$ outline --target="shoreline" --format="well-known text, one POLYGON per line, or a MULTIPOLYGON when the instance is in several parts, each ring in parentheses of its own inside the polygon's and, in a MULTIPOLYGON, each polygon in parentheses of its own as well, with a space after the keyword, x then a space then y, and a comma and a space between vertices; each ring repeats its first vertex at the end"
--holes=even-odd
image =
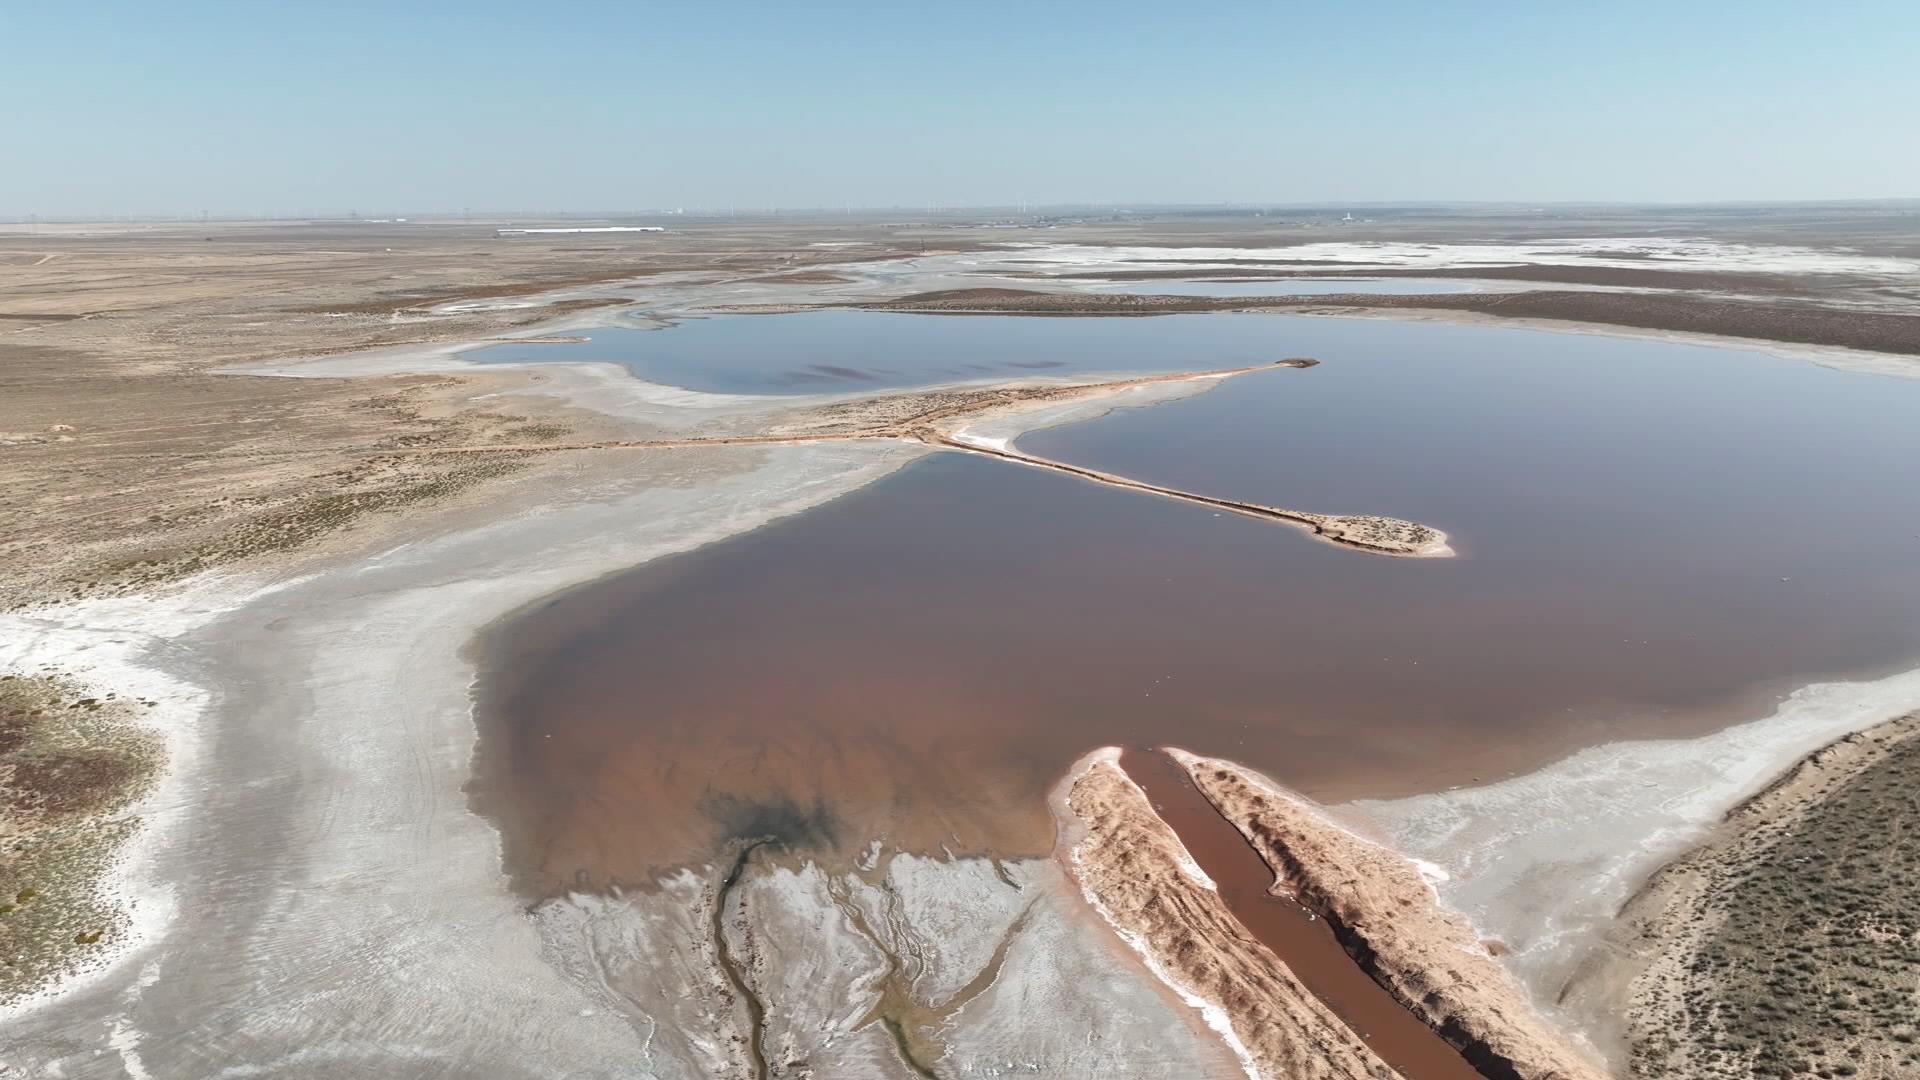
MULTIPOLYGON (((469 811, 461 788, 473 777, 469 763, 480 732, 468 702, 474 671, 466 649, 484 629, 516 610, 659 558, 734 536, 863 486, 931 450, 917 444, 876 441, 693 448, 711 476, 689 487, 633 483, 633 458, 596 464, 577 454, 552 454, 552 466, 425 518, 392 518, 384 536, 360 537, 344 551, 301 551, 288 563, 300 571, 216 572, 130 596, 55 602, 0 617, 46 627, 27 649, 5 653, 9 668, 51 660, 121 694, 163 678, 174 657, 185 658, 194 678, 156 696, 167 701, 166 757, 149 796, 129 812, 148 819, 100 885, 103 896, 132 897, 140 910, 136 930, 104 949, 90 972, 0 1007, 0 1016, 58 1047, 56 1014, 92 1001, 115 1029, 132 1030, 124 1002, 163 966, 157 958, 184 948, 198 873, 182 876, 168 856, 169 837, 184 828, 221 835, 234 830, 207 819, 227 814, 195 803, 194 792, 217 783, 253 784, 227 767, 217 749, 235 709, 273 677, 298 711, 278 713, 293 736, 322 738, 337 748, 314 761, 361 761, 371 773, 388 773, 432 746, 447 775, 446 797, 469 840, 488 849, 439 886, 482 890, 463 920, 505 917, 521 904, 504 885, 496 824, 469 811), (384 704, 351 706, 307 700, 315 663, 337 667, 336 654, 361 654, 384 640, 425 666, 376 678, 361 669, 352 678, 384 704), (381 599, 397 586, 403 607, 430 613, 424 635, 409 616, 353 616, 354 633, 336 643, 321 636, 289 653, 251 627, 309 620, 309 606, 354 608, 381 599), (322 722, 321 717, 366 715, 398 708, 451 721, 358 744, 352 724, 322 722), (197 640, 232 623, 248 675, 227 671, 231 645, 208 650, 197 640), (571 492, 529 491, 544 472, 587 473, 590 484, 571 492), (88 637, 123 639, 112 658, 85 665, 88 637), (389 768, 375 768, 375 745, 399 736, 389 768), (474 597, 458 604, 429 598, 451 589, 474 597), (404 708, 382 685, 411 685, 404 708), (633 520, 648 521, 645 537, 631 537, 633 520), (262 644, 283 659, 265 662, 257 655, 262 644), (631 509, 665 499, 664 512, 631 509), (517 504, 540 515, 499 514, 517 504), (715 457, 739 462, 712 471, 715 457)), ((998 409, 988 419, 1004 429, 1064 422, 1206 389, 1211 381, 1182 379, 1125 389, 1140 391, 998 409)), ((132 1071, 142 1068, 139 1036, 130 1033, 112 1045, 132 1071)), ((529 941, 511 950, 541 966, 546 946, 529 941)), ((687 459, 677 455, 654 471, 685 476, 687 459)), ((782 398, 767 404, 786 412, 796 403, 782 398)), ((572 997, 554 986, 555 1008, 572 997)), ((617 368, 603 374, 639 384, 617 368)), ((370 775, 363 786, 378 790, 384 782, 370 775)), ((198 930, 227 941, 228 931, 198 930)), ((642 409, 677 409, 677 401, 642 409)))
POLYGON ((1247 936, 1221 898, 1217 884, 1201 870, 1178 835, 1154 810, 1146 794, 1122 768, 1120 748, 1104 747, 1089 752, 1073 764, 1048 798, 1057 822, 1056 858, 1102 924, 1163 989, 1184 1004, 1226 1045, 1250 1080, 1272 1077, 1362 1078, 1394 1075, 1391 1069, 1263 944, 1247 936))
POLYGON ((1602 945, 1620 910, 1660 869, 1699 847, 1728 812, 1832 742, 1920 708, 1920 667, 1873 681, 1809 683, 1786 696, 1771 714, 1694 738, 1629 740, 1584 748, 1539 769, 1490 784, 1389 800, 1355 800, 1335 808, 1380 830, 1398 852, 1447 867, 1451 879, 1438 887, 1449 903, 1467 917, 1484 937, 1503 942, 1506 966, 1518 976, 1538 1006, 1587 1038, 1617 1066, 1622 1041, 1614 1013, 1621 1003, 1566 993, 1594 949, 1602 945))
POLYGON ((68 619, 49 618, 50 612, 0 613, 0 672, 25 674, 52 671, 95 694, 154 700, 156 706, 130 718, 130 725, 158 741, 157 759, 141 793, 114 814, 117 821, 133 823, 132 833, 105 852, 105 869, 86 886, 96 902, 117 914, 122 923, 97 952, 71 963, 65 974, 0 1001, 0 1024, 79 994, 164 933, 176 907, 174 891, 152 871, 155 855, 180 822, 167 808, 184 800, 204 748, 196 724, 211 699, 211 690, 145 660, 141 654, 176 634, 201 624, 249 597, 247 593, 221 595, 228 581, 212 581, 182 598, 178 609, 162 613, 138 612, 145 599, 82 602, 68 619))
MULTIPOLYGON (((1797 1021, 1810 1025, 1825 1040, 1794 1040, 1797 1053, 1859 1063, 1874 1058, 1871 1075, 1896 1074, 1895 1059, 1913 1057, 1890 1026, 1850 1041, 1831 1034, 1844 1026, 1836 1015, 1821 1016, 1818 1000, 1799 1003, 1814 1015, 1758 1017, 1746 1009, 1721 1019, 1705 1004, 1778 962, 1763 935, 1746 936, 1735 920, 1772 916, 1773 896, 1761 895, 1769 884, 1794 888, 1794 904, 1824 905, 1823 886, 1832 883, 1827 848, 1836 838, 1820 827, 1829 813, 1853 823, 1872 813, 1873 796, 1864 792, 1872 776, 1892 768, 1896 800, 1905 791, 1920 732, 1920 711, 1841 736, 1817 749, 1727 812, 1701 843, 1662 867, 1624 904, 1606 947, 1576 976, 1567 993, 1626 1001, 1626 1044, 1636 1076, 1682 1068, 1690 1075, 1734 1075, 1761 1064, 1749 1058, 1755 1026, 1797 1021), (1727 969, 1727 935, 1749 949, 1727 969), (1734 1048, 1734 1062, 1721 1059, 1721 1047, 1734 1048)), ((1867 881, 1866 888, 1881 887, 1863 901, 1851 896, 1840 903, 1842 923, 1864 916, 1831 937, 1878 943, 1888 941, 1877 922, 1898 918, 1898 897, 1908 891, 1890 881, 1867 881)), ((1806 937, 1780 946, 1797 957, 1795 968, 1810 984, 1831 982, 1851 961, 1831 938, 1809 947, 1806 937)), ((1886 843, 1898 841, 1896 829, 1876 833, 1868 861, 1879 864, 1886 843)), ((1778 1043, 1759 1042, 1762 1054, 1778 1043)))
POLYGON ((1436 884, 1447 880, 1445 871, 1357 833, 1317 805, 1245 765, 1167 747, 1162 750, 1181 766, 1212 807, 1236 829, 1272 874, 1271 892, 1289 896, 1324 919, 1360 969, 1418 1021, 1452 1046, 1482 1075, 1602 1080, 1592 1050, 1536 1013, 1518 981, 1465 917, 1447 905, 1436 884))
MULTIPOLYGON (((197 782, 211 782, 204 742, 221 738, 220 722, 246 703, 223 700, 234 687, 261 678, 263 657, 274 655, 271 650, 250 659, 251 670, 237 678, 209 656, 196 656, 188 646, 172 661, 208 679, 204 686, 167 674, 166 661, 156 657, 173 649, 177 638, 195 639, 233 620, 254 620, 257 630, 279 620, 299 623, 309 617, 298 602, 281 594, 317 594, 323 601, 340 605, 342 612, 328 617, 338 633, 357 625, 346 614, 355 602, 392 595, 392 603, 380 600, 373 639, 405 644, 417 660, 438 649, 448 654, 428 664, 441 692, 424 691, 411 703, 423 716, 444 714, 452 699, 445 674, 469 665, 458 657, 477 632, 469 625, 478 614, 495 609, 469 604, 498 604, 506 593, 522 597, 521 604, 541 602, 562 590, 587 586, 598 577, 628 569, 646 561, 755 528, 778 517, 805 510, 869 482, 905 462, 889 460, 900 447, 889 446, 870 456, 862 447, 838 458, 853 471, 824 477, 810 473, 803 463, 786 460, 792 454, 813 455, 818 451, 762 447, 742 449, 740 455, 766 458, 737 473, 734 461, 713 467, 722 483, 747 484, 743 477, 769 483, 781 471, 802 482, 792 487, 775 484, 771 490, 786 493, 792 504, 766 505, 766 491, 747 486, 716 497, 700 483, 693 494, 671 502, 678 511, 705 523, 703 528, 668 540, 656 534, 648 538, 656 547, 626 539, 619 546, 596 541, 623 527, 632 517, 616 511, 608 493, 626 490, 629 502, 640 503, 649 489, 629 489, 615 470, 582 465, 575 471, 587 474, 590 486, 555 503, 543 494, 535 499, 519 489, 490 490, 479 509, 464 507, 430 516, 424 526, 409 520, 400 531, 409 538, 400 546, 384 548, 370 559, 349 563, 331 556, 300 554, 294 565, 316 569, 297 578, 266 571, 196 577, 154 594, 120 600, 91 600, 43 606, 3 617, 43 621, 51 638, 66 638, 67 644, 53 646, 51 655, 89 658, 99 671, 120 673, 101 677, 101 684, 127 694, 129 686, 149 685, 160 689, 162 680, 173 678, 170 693, 159 700, 182 703, 165 711, 169 760, 139 810, 150 822, 128 845, 122 868, 114 872, 119 887, 130 888, 151 922, 127 943, 121 955, 104 961, 94 973, 61 984, 47 995, 0 1009, 0 1019, 15 1020, 38 1013, 54 1002, 84 997, 96 998, 102 987, 126 974, 127 961, 167 945, 171 921, 181 918, 183 882, 176 880, 172 889, 164 886, 168 830, 186 828, 205 811, 190 804, 197 782), (541 542, 517 551, 521 573, 505 582, 477 582, 490 567, 481 538, 504 535, 541 542), (575 529, 499 520, 501 507, 516 508, 525 513, 536 507, 557 517, 573 516, 575 529), (558 569, 538 561, 551 544, 572 548, 574 562, 558 569), (442 606, 430 620, 424 639, 411 636, 417 629, 413 607, 433 607, 442 606), (272 619, 258 616, 252 610, 263 606, 274 610, 272 619), (568 574, 585 574, 593 566, 605 567, 600 572, 569 578, 568 574), (394 578, 388 585, 369 585, 369 580, 394 578), (89 634, 97 640, 80 643, 89 634)), ((481 365, 461 361, 444 368, 397 367, 391 370, 458 370, 476 374, 488 368, 518 368, 527 373, 546 375, 554 395, 571 404, 582 404, 590 394, 608 390, 625 380, 625 399, 641 408, 649 422, 731 422, 743 414, 747 402, 764 400, 742 396, 708 395, 645 383, 614 365, 581 364, 481 365), (606 369, 564 377, 555 369, 576 367, 606 369), (699 412, 697 416, 668 415, 688 406, 699 412)), ((413 741, 412 750, 437 760, 457 751, 462 734, 440 716, 427 730, 404 732, 413 741)), ((357 358, 374 359, 376 352, 428 357, 437 353, 454 359, 471 344, 427 345, 289 361, 285 368, 357 358)), ((497 845, 491 865, 464 867, 462 877, 484 879, 499 871, 497 845)), ((312 653, 295 654, 311 668, 329 647, 307 630, 312 653)), ((137 1033, 125 1047, 116 1041, 115 1049, 126 1057, 130 1073, 139 1059, 137 1033)), ((341 753, 334 760, 366 759, 367 749, 341 742, 333 747, 341 753)), ((310 702, 306 713, 282 713, 310 725, 328 714, 310 702)), ((247 365, 244 374, 301 374, 269 365, 247 365)), ((1763 344, 1748 339, 1729 339, 1724 346, 1759 351, 1763 344)), ((469 744, 479 736, 471 714, 464 716, 469 744)), ((787 399, 780 399, 778 406, 803 406, 818 399, 787 399)), ((1594 333, 1633 336, 1602 324, 1595 324, 1594 333)), ((107 1010, 124 1019, 133 1006, 106 1005, 107 1010)), ((1383 311, 1358 317, 1409 318, 1405 313, 1383 311)), ((336 377, 348 370, 308 371, 314 377, 336 377)), ((490 896, 485 907, 491 917, 504 912, 490 896)), ((865 400, 878 394, 834 395, 838 400, 865 400)), ((1100 401, 1101 409, 1124 407, 1132 402, 1100 401)), ((275 781, 280 773, 271 769, 261 772, 262 780, 275 781)), ((355 539, 356 554, 374 546, 355 539)), ((472 844, 470 823, 462 823, 467 844, 472 844)), ((345 716, 374 715, 363 710, 340 713, 345 716)), ((361 702, 378 710, 381 698, 361 702)), ((405 827, 401 818, 389 819, 393 828, 405 827)), ((1517 326, 1513 320, 1491 320, 1498 325, 1517 326)), ((332 675, 343 675, 336 655, 332 675)), ((407 673, 389 660, 397 678, 407 673)), ((1909 361, 1887 356, 1890 363, 1911 365, 1909 361)), ((482 830, 492 831, 492 823, 480 818, 482 830)), ((540 327, 541 334, 554 333, 553 324, 540 327)), ((1070 423, 1081 417, 1071 416, 1051 422, 1070 423)), ((1567 327, 1556 323, 1550 329, 1567 333, 1567 327)), ((1655 335, 1686 340, 1692 335, 1655 335)), ((602 1030, 596 1037, 612 1038, 610 1032, 602 1030)), ((350 732, 333 733, 345 741, 350 732)), ((515 949, 528 944, 516 938, 515 949)), ((1046 411, 1035 409, 1036 421, 1046 411)), ((1440 798, 1448 793, 1418 798, 1440 798)))

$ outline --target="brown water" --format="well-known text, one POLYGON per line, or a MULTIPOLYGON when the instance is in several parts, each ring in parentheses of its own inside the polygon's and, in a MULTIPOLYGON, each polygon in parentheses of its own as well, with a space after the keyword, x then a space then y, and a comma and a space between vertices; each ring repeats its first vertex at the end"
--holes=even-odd
POLYGON ((1481 1073, 1363 972, 1342 947, 1326 923, 1298 904, 1270 893, 1275 875, 1239 831, 1215 810, 1179 765, 1163 753, 1128 749, 1121 767, 1149 797, 1160 817, 1172 827, 1196 862, 1215 883, 1222 900, 1245 929, 1278 956, 1297 979, 1406 1080, 1481 1080, 1481 1073))
POLYGON ((1767 711, 1776 694, 1811 680, 1912 666, 1920 640, 1920 385, 1746 354, 1594 337, 1496 333, 1468 352, 1319 350, 1323 366, 1021 439, 1027 450, 1182 488, 1312 511, 1391 513, 1447 529, 1463 559, 1396 561, 1331 548, 1287 528, 963 455, 939 454, 823 508, 564 596, 492 633, 485 644, 479 806, 504 824, 507 862, 527 892, 646 881, 666 866, 709 859, 729 838, 775 836, 794 848, 852 854, 876 837, 910 850, 1039 855, 1052 847, 1043 793, 1071 760, 1098 744, 1174 744, 1243 761, 1319 799, 1413 793, 1535 767, 1580 746, 1631 736, 1692 733, 1767 711))

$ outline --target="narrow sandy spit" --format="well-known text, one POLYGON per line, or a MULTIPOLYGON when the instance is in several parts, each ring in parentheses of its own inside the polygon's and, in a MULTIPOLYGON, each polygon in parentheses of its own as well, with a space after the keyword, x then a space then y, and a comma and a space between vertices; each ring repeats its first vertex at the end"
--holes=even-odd
POLYGON ((1158 979, 1196 1010, 1235 1054, 1249 1078, 1390 1077, 1396 1074, 1303 986, 1276 956, 1244 932, 1176 835, 1155 813, 1147 798, 1120 767, 1118 748, 1095 750, 1074 765, 1051 799, 1061 824, 1061 859, 1088 903, 1158 979))
POLYGON ((1239 829, 1274 872, 1274 891, 1291 896, 1327 919, 1350 953, 1403 1006, 1458 1049, 1483 1075, 1566 1080, 1598 1080, 1605 1075, 1587 1049, 1572 1044, 1535 1011, 1523 989, 1499 963, 1468 921, 1442 903, 1432 881, 1444 876, 1352 831, 1301 796, 1236 763, 1168 749, 1216 809, 1239 829))
POLYGON ((941 440, 942 445, 1014 463, 1055 472, 1126 490, 1143 492, 1258 519, 1282 522, 1299 527, 1317 540, 1370 554, 1409 558, 1447 558, 1455 555, 1442 531, 1399 519, 1322 514, 1201 495, 1027 454, 1013 447, 955 437, 941 440))

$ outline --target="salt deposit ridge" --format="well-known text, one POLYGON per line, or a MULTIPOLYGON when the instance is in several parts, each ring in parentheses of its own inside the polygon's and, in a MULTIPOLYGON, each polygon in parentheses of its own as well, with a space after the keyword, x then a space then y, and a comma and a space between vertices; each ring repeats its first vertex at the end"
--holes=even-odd
POLYGON ((1831 274, 1920 277, 1920 260, 1851 253, 1846 250, 1740 244, 1702 238, 1623 237, 1613 238, 1552 239, 1518 243, 1430 243, 1330 241, 1271 248, 1166 247, 1112 247, 1036 244, 1011 245, 1014 250, 994 262, 1040 264, 1063 270, 1192 270, 1211 264, 1225 268, 1266 263, 1339 263, 1355 268, 1426 269, 1543 265, 1793 274, 1831 274))

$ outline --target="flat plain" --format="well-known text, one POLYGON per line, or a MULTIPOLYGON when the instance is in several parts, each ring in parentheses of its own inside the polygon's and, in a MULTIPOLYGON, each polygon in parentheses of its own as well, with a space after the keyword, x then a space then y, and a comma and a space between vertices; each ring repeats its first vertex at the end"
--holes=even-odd
MULTIPOLYGON (((1386 211, 1350 224, 1323 212, 1145 213, 1009 223, 947 217, 677 220, 667 233, 507 235, 473 221, 41 225, 0 229, 0 803, 10 851, 0 866, 1 1063, 33 1076, 211 1075, 243 1067, 289 1076, 366 1075, 951 1076, 1015 1070, 1058 1076, 1289 1075, 1316 1059, 1326 1075, 1396 1075, 1271 949, 1248 942, 1114 753, 1085 758, 1025 814, 1053 827, 1052 853, 957 853, 912 832, 838 837, 833 858, 767 838, 834 817, 811 804, 741 826, 729 846, 620 882, 516 883, 513 832, 476 792, 475 638, 593 594, 591 583, 804 514, 937 453, 1036 464, 1011 445, 1022 432, 1194 394, 1196 375, 1033 370, 890 388, 840 384, 789 395, 719 394, 648 382, 609 362, 472 364, 458 354, 495 343, 568 346, 601 330, 816 309, 1127 318, 1223 311, 1522 327, 1738 346, 1874 375, 1911 376, 1920 347, 1920 210, 1889 206, 1386 211), (1155 296, 1152 281, 1347 279, 1471 281, 1472 291, 1155 296)), ((1900 800, 1909 740, 1880 728, 1871 757, 1779 816, 1731 786, 1714 806, 1735 816, 1659 882, 1691 882, 1684 918, 1641 898, 1622 923, 1643 933, 1586 986, 1632 1017, 1622 1044, 1588 1029, 1408 859, 1347 806, 1268 829, 1290 797, 1242 765, 1192 766, 1276 889, 1328 924, 1364 968, 1481 1075, 1719 1075, 1899 1075, 1910 1059, 1902 870, 1869 869, 1873 823, 1900 800), (1460 941, 1382 936, 1362 877, 1460 941), (1744 1020, 1791 999, 1822 1018, 1782 1040, 1744 1020), (1464 951, 1486 978, 1435 971, 1434 948, 1464 951)), ((1133 487, 1130 497, 1193 496, 1089 467, 1039 462, 1066 481, 1133 487)), ((1314 506, 1308 516, 1432 540, 1423 524, 1314 506)))

